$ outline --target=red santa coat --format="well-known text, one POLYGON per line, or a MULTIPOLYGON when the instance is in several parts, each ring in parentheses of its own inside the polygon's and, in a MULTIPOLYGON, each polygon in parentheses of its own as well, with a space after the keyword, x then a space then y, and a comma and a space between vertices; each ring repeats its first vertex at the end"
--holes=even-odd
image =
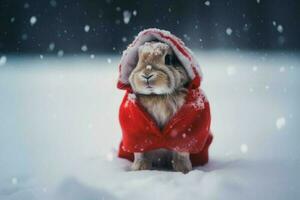
POLYGON ((118 156, 133 161, 134 157, 133 152, 144 152, 156 149, 162 148, 180 152, 189 152, 191 161, 193 166, 202 165, 208 162, 208 150, 213 138, 210 129, 211 120, 209 102, 200 87, 202 76, 199 65, 195 59, 192 53, 184 44, 181 40, 168 32, 157 29, 148 29, 141 32, 127 49, 123 54, 119 67, 119 73, 118 88, 127 91, 121 104, 119 112, 119 119, 122 131, 122 140, 119 149, 118 156), (161 131, 156 123, 135 98, 129 83, 128 78, 131 72, 137 63, 138 55, 138 47, 144 43, 153 40, 158 40, 169 44, 185 68, 191 80, 188 87, 188 92, 184 104, 174 116, 167 123, 161 131))

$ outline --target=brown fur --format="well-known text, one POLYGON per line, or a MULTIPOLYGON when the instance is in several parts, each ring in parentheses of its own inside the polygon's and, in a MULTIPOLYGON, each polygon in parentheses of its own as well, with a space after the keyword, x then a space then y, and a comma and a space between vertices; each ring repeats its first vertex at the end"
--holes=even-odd
POLYGON ((175 114, 180 108, 183 105, 187 91, 186 89, 180 89, 182 90, 178 90, 174 91, 171 95, 137 95, 138 99, 138 100, 141 104, 147 111, 155 120, 161 130, 173 115, 174 116, 175 114))
MULTIPOLYGON (((139 48, 139 59, 136 67, 131 73, 129 77, 129 81, 134 92, 137 96, 137 99, 156 122, 160 129, 162 129, 170 119, 181 107, 184 103, 187 92, 187 90, 184 86, 189 80, 188 76, 183 66, 179 63, 169 65, 165 63, 165 55, 174 55, 171 47, 166 44, 158 42, 152 42, 150 43, 146 43, 139 48)), ((158 163, 165 163, 167 162, 173 166, 173 169, 186 173, 191 170, 191 163, 189 157, 189 153, 181 152, 173 152, 163 149, 142 153, 135 153, 135 159, 131 169, 136 170, 152 169, 152 164, 158 163)))

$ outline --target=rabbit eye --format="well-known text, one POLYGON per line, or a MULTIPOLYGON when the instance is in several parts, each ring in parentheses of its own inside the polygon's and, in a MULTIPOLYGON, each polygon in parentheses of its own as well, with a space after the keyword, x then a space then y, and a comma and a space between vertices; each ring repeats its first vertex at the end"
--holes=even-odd
POLYGON ((165 57, 165 64, 168 65, 173 65, 174 63, 174 57, 171 55, 167 54, 165 57))

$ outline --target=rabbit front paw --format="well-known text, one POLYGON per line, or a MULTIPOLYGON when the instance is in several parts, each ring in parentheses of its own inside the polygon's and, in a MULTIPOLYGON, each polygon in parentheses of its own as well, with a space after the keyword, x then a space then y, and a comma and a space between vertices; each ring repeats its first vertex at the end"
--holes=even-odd
POLYGON ((149 160, 143 159, 138 159, 140 160, 135 160, 132 165, 131 168, 131 169, 135 171, 140 170, 151 170, 152 168, 152 164, 149 160))

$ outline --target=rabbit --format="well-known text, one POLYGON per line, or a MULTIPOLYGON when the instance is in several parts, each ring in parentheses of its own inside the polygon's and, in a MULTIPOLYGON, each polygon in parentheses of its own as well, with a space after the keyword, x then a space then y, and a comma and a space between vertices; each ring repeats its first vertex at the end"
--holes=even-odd
MULTIPOLYGON (((188 75, 185 69, 182 65, 169 45, 165 43, 156 41, 146 42, 138 48, 138 61, 136 66, 129 75, 129 82, 139 102, 155 121, 160 129, 163 129, 165 125, 180 108, 184 103, 188 91, 186 87, 190 80, 188 75)), ((193 168, 190 160, 190 156, 188 152, 177 152, 164 149, 159 149, 141 153, 134 153, 134 161, 132 165, 132 170, 151 170, 154 166, 159 167, 171 167, 176 171, 187 173, 193 168)))

